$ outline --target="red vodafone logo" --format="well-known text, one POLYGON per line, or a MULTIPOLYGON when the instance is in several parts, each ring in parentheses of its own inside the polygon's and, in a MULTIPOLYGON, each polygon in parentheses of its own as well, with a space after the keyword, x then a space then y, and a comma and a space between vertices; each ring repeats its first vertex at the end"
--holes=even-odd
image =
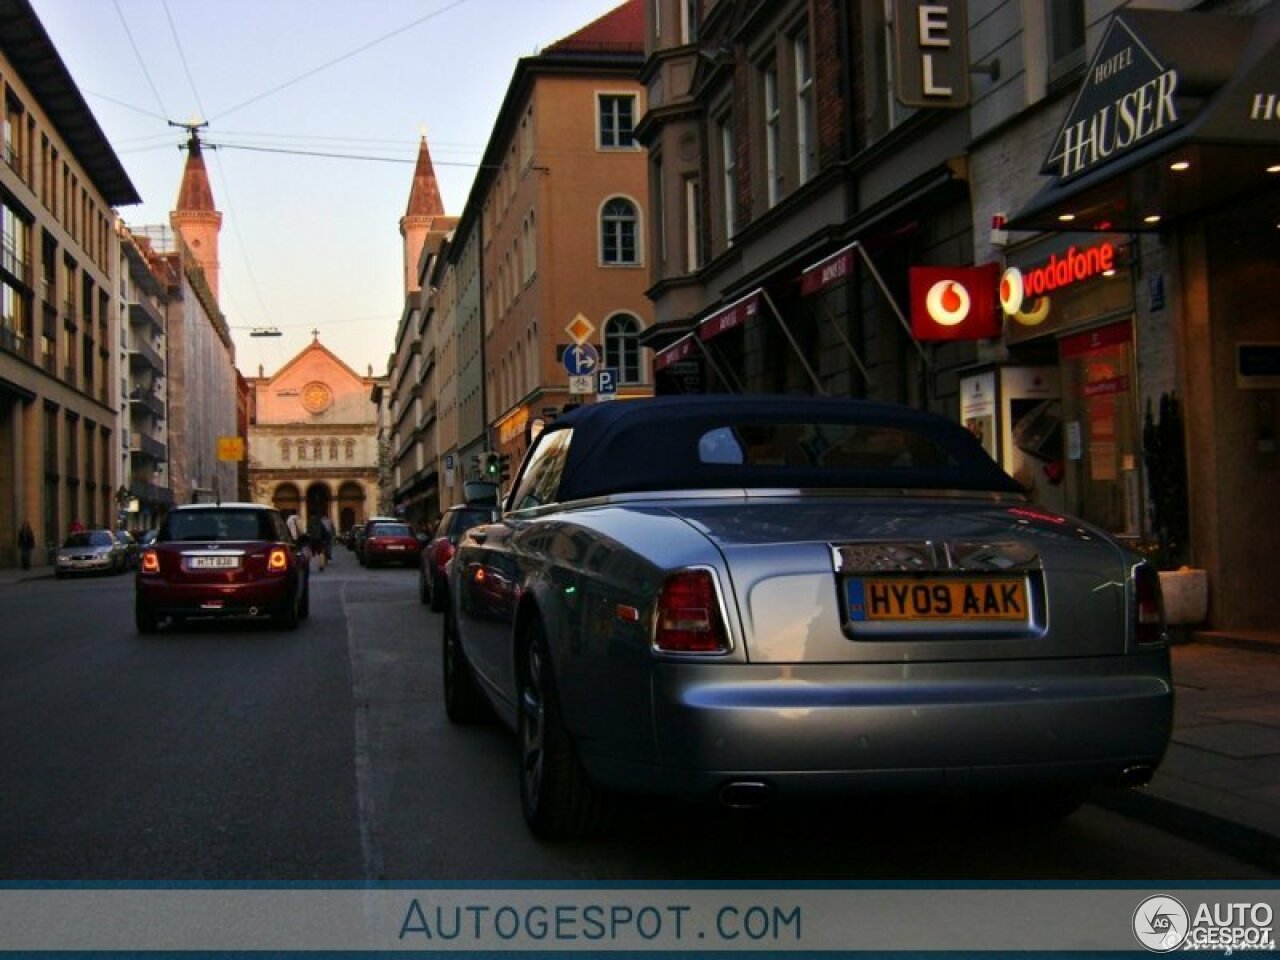
POLYGON ((969 315, 972 302, 969 292, 961 283, 951 279, 946 279, 933 284, 927 292, 925 301, 928 314, 935 322, 945 327, 957 326, 969 315))
POLYGON ((1116 266, 1116 250, 1113 242, 1107 241, 1091 247, 1079 248, 1071 246, 1061 255, 1054 253, 1043 265, 1021 269, 1012 266, 1005 271, 999 284, 999 298, 1005 314, 1024 323, 1034 323, 1044 319, 1042 314, 1038 320, 1028 320, 1042 313, 1041 306, 1047 311, 1047 295, 1051 292, 1097 276, 1113 274, 1116 266), (1039 297, 1045 301, 1024 312, 1023 305, 1039 297))
POLYGON ((922 266, 909 268, 909 276, 912 334, 919 340, 981 339, 999 335, 1000 327, 994 296, 999 269, 995 263, 978 266, 922 266))

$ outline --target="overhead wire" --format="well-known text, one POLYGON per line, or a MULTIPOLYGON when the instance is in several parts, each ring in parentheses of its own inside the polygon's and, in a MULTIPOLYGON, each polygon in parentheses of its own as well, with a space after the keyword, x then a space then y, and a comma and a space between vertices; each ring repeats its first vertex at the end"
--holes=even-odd
POLYGON ((113 0, 114 6, 127 38, 149 87, 162 113, 167 117, 169 113, 147 68, 145 60, 142 56, 122 10, 120 6, 119 0, 113 0))
POLYGON ((290 80, 229 108, 209 120, 217 120, 286 89, 328 68, 351 58, 383 42, 420 25, 468 2, 468 0, 456 0, 446 5, 394 30, 380 36, 338 57, 317 66, 290 80))

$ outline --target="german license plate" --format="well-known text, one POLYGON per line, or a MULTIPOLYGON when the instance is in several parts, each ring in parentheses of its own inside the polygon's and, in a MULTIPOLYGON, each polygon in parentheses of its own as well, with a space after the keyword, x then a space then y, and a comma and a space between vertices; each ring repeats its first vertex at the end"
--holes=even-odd
POLYGON ((190 566, 194 569, 233 569, 239 567, 239 558, 235 556, 198 556, 190 558, 190 566))
POLYGON ((1023 621, 1028 617, 1025 580, 1001 578, 895 578, 866 577, 846 580, 846 596, 850 619, 854 621, 1023 621))
POLYGON ((394 544, 388 546, 388 549, 392 551, 402 551, 405 549, 404 545, 394 544))

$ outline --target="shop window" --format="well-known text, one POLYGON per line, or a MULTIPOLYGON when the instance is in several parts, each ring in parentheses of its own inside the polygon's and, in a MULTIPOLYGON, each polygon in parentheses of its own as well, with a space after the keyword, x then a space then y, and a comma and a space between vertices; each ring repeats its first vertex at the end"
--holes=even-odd
POLYGON ((1118 535, 1138 535, 1140 526, 1139 477, 1141 441, 1130 326, 1128 322, 1064 338, 1059 345, 1064 389, 1064 444, 1068 474, 1068 510, 1118 535))

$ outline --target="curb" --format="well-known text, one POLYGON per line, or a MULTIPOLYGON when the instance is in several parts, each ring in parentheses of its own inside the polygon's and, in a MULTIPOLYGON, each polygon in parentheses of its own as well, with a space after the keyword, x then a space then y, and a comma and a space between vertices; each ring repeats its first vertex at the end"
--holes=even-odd
POLYGON ((1155 826, 1185 839, 1206 844, 1223 853, 1275 874, 1280 874, 1280 837, 1150 793, 1140 788, 1103 788, 1094 789, 1088 800, 1094 805, 1155 826))

